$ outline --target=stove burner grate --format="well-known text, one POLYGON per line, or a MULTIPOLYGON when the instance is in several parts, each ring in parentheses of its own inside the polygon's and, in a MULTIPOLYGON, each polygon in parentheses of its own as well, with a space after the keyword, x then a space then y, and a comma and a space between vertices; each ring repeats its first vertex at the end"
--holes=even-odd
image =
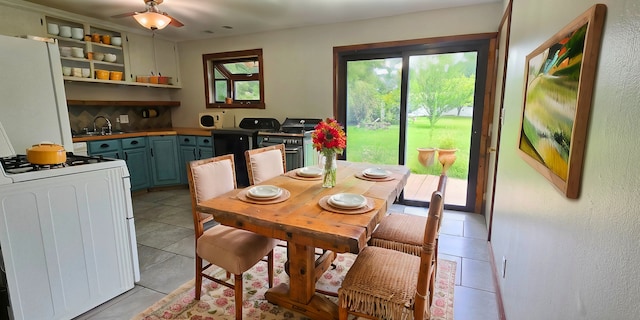
POLYGON ((0 158, 0 163, 5 172, 9 174, 16 174, 34 171, 41 171, 50 170, 68 167, 95 163, 107 161, 112 161, 109 159, 104 158, 101 156, 77 156, 70 152, 67 152, 67 161, 64 163, 43 165, 33 164, 28 161, 26 155, 18 155, 0 158))

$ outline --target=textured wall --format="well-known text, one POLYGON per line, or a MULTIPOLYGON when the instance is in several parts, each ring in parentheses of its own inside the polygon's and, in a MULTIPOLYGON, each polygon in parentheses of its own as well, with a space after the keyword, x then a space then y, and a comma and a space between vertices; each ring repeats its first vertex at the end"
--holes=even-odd
POLYGON ((546 0, 530 1, 514 0, 513 19, 505 94, 505 119, 502 135, 497 183, 492 243, 497 264, 501 265, 503 255, 507 258, 506 277, 500 281, 507 318, 516 320, 541 319, 636 319, 640 311, 637 301, 640 296, 640 224, 638 188, 640 184, 640 175, 637 121, 640 117, 639 100, 640 54, 637 50, 640 42, 640 2, 636 0, 600 1, 608 7, 587 137, 581 194, 578 200, 568 200, 544 178, 522 160, 516 152, 522 104, 525 56, 596 2, 584 0, 546 0))

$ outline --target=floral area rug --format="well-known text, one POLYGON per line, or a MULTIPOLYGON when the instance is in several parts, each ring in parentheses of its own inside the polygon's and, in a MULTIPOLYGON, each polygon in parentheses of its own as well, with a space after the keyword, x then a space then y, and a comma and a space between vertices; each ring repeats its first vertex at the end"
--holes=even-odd
MULTIPOLYGON (((195 299, 194 280, 189 281, 133 318, 132 320, 180 319, 201 320, 235 320, 234 290, 204 278, 200 302, 195 299)), ((301 314, 272 304, 265 300, 264 294, 268 288, 267 277, 267 262, 260 262, 244 274, 244 284, 243 319, 282 320, 302 320, 308 318, 301 314)), ((456 265, 455 261, 439 260, 434 298, 431 309, 432 313, 431 319, 440 320, 452 320, 456 265)), ((333 292, 337 291, 347 271, 353 263, 356 255, 350 254, 339 254, 334 262, 336 268, 326 271, 316 285, 318 289, 333 292)), ((274 253, 274 286, 283 282, 288 283, 289 279, 283 268, 286 260, 286 248, 276 247, 274 253)), ((217 267, 210 273, 218 277, 225 277, 225 271, 217 267)), ((332 301, 337 302, 337 298, 329 297, 332 301)))

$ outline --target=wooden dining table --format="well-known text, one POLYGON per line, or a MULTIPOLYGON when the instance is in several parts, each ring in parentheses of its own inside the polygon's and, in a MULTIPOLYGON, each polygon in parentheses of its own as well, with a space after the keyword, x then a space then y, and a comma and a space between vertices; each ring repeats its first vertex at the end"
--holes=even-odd
POLYGON ((338 161, 337 178, 336 186, 332 188, 322 187, 322 180, 311 180, 296 176, 294 170, 263 182, 262 185, 273 185, 288 191, 289 197, 282 202, 266 204, 253 203, 242 197, 248 189, 237 189, 218 197, 206 200, 197 205, 199 211, 211 214, 221 224, 254 232, 269 237, 286 241, 287 245, 290 281, 271 288, 265 293, 265 298, 270 302, 303 314, 312 319, 338 319, 337 305, 325 296, 316 292, 316 282, 331 265, 337 253, 359 253, 366 245, 374 228, 403 190, 410 173, 408 167, 397 165, 385 165, 338 161), (369 212, 354 214, 345 211, 341 213, 333 212, 343 210, 326 210, 320 204, 321 200, 338 193, 350 193, 363 195, 368 200, 369 212), (369 168, 383 168, 391 174, 385 181, 371 181, 362 176, 362 171, 369 168), (324 249, 323 254, 317 259, 316 248, 324 249))

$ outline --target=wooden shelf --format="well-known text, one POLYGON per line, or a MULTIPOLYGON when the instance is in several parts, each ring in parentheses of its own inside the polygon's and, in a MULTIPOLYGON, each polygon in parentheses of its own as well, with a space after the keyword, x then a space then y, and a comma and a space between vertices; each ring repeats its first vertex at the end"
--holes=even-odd
POLYGON ((143 107, 152 107, 167 106, 169 107, 180 106, 180 101, 112 101, 90 100, 67 100, 67 105, 82 106, 120 106, 143 107))

